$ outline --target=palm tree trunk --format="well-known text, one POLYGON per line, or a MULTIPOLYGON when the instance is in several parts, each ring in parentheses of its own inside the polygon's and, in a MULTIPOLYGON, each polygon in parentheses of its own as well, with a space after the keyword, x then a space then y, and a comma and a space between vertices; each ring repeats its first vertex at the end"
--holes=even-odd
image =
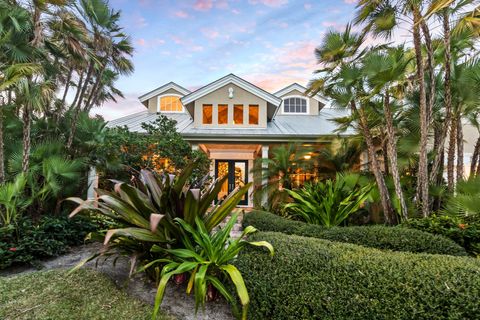
POLYGON ((421 211, 423 216, 426 217, 429 215, 429 201, 428 178, 428 160, 427 156, 428 136, 428 115, 425 85, 425 79, 422 55, 421 42, 421 38, 419 26, 421 19, 419 8, 415 5, 413 9, 414 22, 413 31, 414 48, 415 52, 417 67, 417 79, 419 88, 420 102, 419 100, 420 114, 420 144, 419 161, 417 181, 417 188, 419 188, 419 193, 421 204, 421 211))
POLYGON ((445 117, 443 129, 439 141, 433 163, 430 176, 430 181, 435 181, 437 174, 439 170, 440 161, 444 156, 443 154, 450 121, 451 121, 452 113, 451 80, 451 64, 450 27, 448 11, 446 9, 443 13, 443 27, 445 52, 444 53, 444 95, 445 113, 445 117))
POLYGON ((27 102, 24 106, 22 115, 23 125, 23 148, 22 167, 22 171, 23 173, 27 173, 29 169, 29 161, 30 151, 31 139, 30 135, 31 125, 31 111, 27 102))
POLYGON ((371 167, 379 190, 382 207, 385 217, 385 222, 391 225, 395 224, 397 221, 392 205, 388 189, 386 185, 384 177, 381 171, 380 165, 376 156, 375 147, 373 140, 367 121, 365 114, 362 110, 357 109, 355 102, 351 100, 351 108, 353 113, 359 115, 360 122, 360 126, 367 145, 367 150, 369 155, 371 167))
POLYGON ((452 192, 454 189, 454 175, 455 161, 456 139, 456 131, 457 125, 456 118, 457 117, 453 116, 450 122, 449 143, 448 153, 447 160, 447 183, 448 189, 452 192))
POLYGON ((96 78, 96 80, 94 85, 92 88, 87 101, 85 105, 85 110, 90 110, 92 104, 94 103, 95 97, 100 86, 101 81, 105 68, 105 66, 103 65, 96 78))
POLYGON ((395 131, 393 123, 393 118, 392 113, 390 107, 390 100, 389 95, 390 94, 386 93, 384 103, 384 113, 386 120, 388 141, 387 146, 389 157, 390 164, 394 185, 395 191, 400 203, 401 213, 403 219, 408 220, 408 211, 403 193, 401 186, 400 176, 398 168, 397 147, 395 131))
POLYGON ((73 101, 70 107, 70 109, 73 109, 75 106, 79 98, 81 90, 83 83, 83 78, 84 74, 83 69, 80 73, 79 79, 77 85, 77 90, 73 101))
POLYGON ((464 180, 464 146, 463 133, 462 120, 461 116, 458 116, 457 123, 457 130, 456 134, 457 144, 457 166, 456 177, 457 183, 463 180, 464 180))
MULTIPOLYGON (((4 106, 2 102, 2 105, 0 105, 0 184, 3 184, 5 181, 5 177, 4 158, 4 133, 3 120, 4 122, 3 115, 3 110, 4 106)), ((2 101, 3 102, 3 98, 2 101)))
POLYGON ((389 136, 385 136, 383 140, 382 150, 384 163, 384 170, 385 176, 389 176, 390 175, 389 168, 389 154, 388 150, 389 136))
POLYGON ((432 123, 433 107, 435 100, 435 88, 436 90, 435 84, 434 61, 434 53, 431 36, 428 26, 423 19, 421 25, 425 40, 426 49, 427 55, 427 65, 429 77, 429 89, 427 105, 427 111, 428 123, 432 123))
POLYGON ((76 105, 74 109, 74 115, 72 119, 71 126, 70 134, 66 146, 67 150, 70 150, 72 145, 76 130, 78 120, 81 109, 81 107, 87 87, 93 72, 93 68, 94 64, 93 60, 90 62, 86 77, 82 87, 81 92, 76 105))
POLYGON ((62 101, 61 105, 64 106, 66 98, 69 88, 71 79, 73 72, 73 67, 70 67, 67 77, 65 85, 64 95, 63 93, 62 101))
POLYGON ((471 178, 475 177, 476 173, 477 163, 479 161, 480 149, 480 138, 479 136, 475 145, 474 150, 472 157, 470 169, 470 173, 469 177, 471 178))

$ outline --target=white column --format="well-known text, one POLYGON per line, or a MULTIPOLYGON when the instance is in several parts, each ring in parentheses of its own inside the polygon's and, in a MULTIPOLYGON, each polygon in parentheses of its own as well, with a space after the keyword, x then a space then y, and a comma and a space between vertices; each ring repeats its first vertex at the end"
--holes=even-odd
MULTIPOLYGON (((266 160, 269 156, 269 146, 267 145, 262 145, 262 168, 263 170, 268 169, 268 164, 266 160)), ((262 196, 262 198, 261 202, 262 206, 266 206, 268 203, 268 195, 265 191, 262 196)), ((263 171, 262 173, 262 186, 266 186, 268 182, 268 177, 264 176, 263 175, 263 171)))
POLYGON ((192 144, 191 147, 192 151, 195 151, 199 149, 199 145, 197 144, 192 144))
POLYGON ((95 166, 90 166, 90 169, 89 169, 87 182, 88 184, 87 199, 95 199, 96 195, 95 188, 98 188, 98 182, 99 178, 95 166))

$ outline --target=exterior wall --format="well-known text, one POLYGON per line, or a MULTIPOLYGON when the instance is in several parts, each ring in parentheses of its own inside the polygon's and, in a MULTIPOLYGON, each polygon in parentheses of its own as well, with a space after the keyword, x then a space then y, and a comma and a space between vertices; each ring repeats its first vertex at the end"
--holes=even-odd
POLYGON ((253 94, 231 83, 231 84, 226 85, 195 101, 194 108, 194 127, 236 128, 249 127, 265 128, 267 125, 267 102, 253 94), (259 105, 259 125, 248 125, 248 104, 259 105), (213 107, 213 115, 212 124, 208 125, 204 125, 202 122, 202 104, 211 104, 213 107), (233 108, 235 104, 243 104, 243 115, 244 125, 233 124, 233 108), (228 104, 228 124, 218 125, 218 104, 228 104), (234 97, 230 99, 228 90, 231 86, 234 90, 234 97))
POLYGON ((169 89, 156 96, 149 99, 148 102, 148 109, 149 113, 155 113, 157 112, 158 102, 158 98, 161 96, 169 95, 170 94, 174 95, 178 95, 181 97, 184 95, 174 89, 169 89))
MULTIPOLYGON (((304 94, 297 90, 291 90, 291 91, 279 97, 283 98, 282 99, 289 96, 299 96, 306 97, 309 105, 308 110, 307 109, 309 115, 318 115, 319 113, 319 103, 316 99, 307 97, 304 94)), ((283 114, 283 102, 280 108, 281 108, 279 114, 283 114)))

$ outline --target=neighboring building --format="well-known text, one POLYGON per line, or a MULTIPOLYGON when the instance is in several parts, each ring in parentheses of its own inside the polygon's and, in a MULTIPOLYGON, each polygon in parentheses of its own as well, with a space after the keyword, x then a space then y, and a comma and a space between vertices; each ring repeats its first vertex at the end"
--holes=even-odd
MULTIPOLYGON (((159 113, 163 114, 177 121, 177 131, 195 148, 199 148, 205 152, 212 161, 211 174, 216 177, 225 175, 229 177, 220 196, 226 195, 238 185, 252 181, 257 185, 262 184, 261 177, 254 177, 250 170, 258 157, 267 158, 273 146, 294 141, 321 146, 332 141, 332 136, 338 136, 335 132, 336 126, 330 119, 346 115, 345 112, 330 108, 328 101, 319 94, 309 98, 305 94, 306 88, 296 83, 272 94, 232 74, 230 74, 192 92, 172 82, 166 84, 138 98, 147 110, 111 121, 109 127, 126 126, 132 131, 143 132, 141 124, 150 122, 156 119, 159 113)), ((240 204, 244 206, 253 206, 252 189, 240 204)), ((299 172, 295 178, 301 181, 308 180, 315 173, 299 172)))

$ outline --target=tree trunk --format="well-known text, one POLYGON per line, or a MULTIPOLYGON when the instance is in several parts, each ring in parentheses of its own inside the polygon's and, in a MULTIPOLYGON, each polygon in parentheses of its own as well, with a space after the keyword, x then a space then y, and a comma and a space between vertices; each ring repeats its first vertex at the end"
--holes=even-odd
POLYGON ((457 130, 456 134, 457 144, 457 162, 456 181, 457 183, 464 180, 464 144, 463 133, 462 120, 461 116, 458 116, 457 121, 457 130))
POLYGON ((94 85, 92 88, 85 106, 84 110, 88 111, 91 107, 91 104, 94 103, 95 97, 100 86, 100 85, 105 68, 105 66, 102 66, 102 68, 99 72, 96 78, 96 80, 94 85))
POLYGON ((31 122, 31 111, 27 102, 24 106, 22 115, 23 125, 23 148, 22 167, 22 171, 23 173, 27 173, 29 169, 29 164, 30 148, 31 142, 30 138, 31 122))
POLYGON ((435 100, 435 91, 436 89, 435 84, 434 61, 434 52, 432 44, 432 40, 428 26, 423 19, 421 24, 422 30, 424 35, 427 54, 427 65, 429 77, 429 89, 427 105, 427 110, 428 124, 432 124, 433 108, 435 100))
POLYGON ((0 106, 0 184, 2 184, 5 182, 5 178, 4 157, 4 129, 3 125, 4 121, 3 116, 3 110, 4 106, 3 101, 3 97, 2 99, 2 103, 0 106))
POLYGON ((77 90, 73 101, 71 105, 70 109, 73 109, 75 106, 79 98, 79 97, 83 83, 83 79, 84 73, 83 71, 80 71, 80 76, 77 85, 77 90))
POLYGON ((455 161, 456 139, 456 131, 457 125, 456 118, 457 117, 453 116, 449 124, 450 128, 449 137, 449 144, 447 160, 447 185, 449 190, 453 193, 454 187, 454 175, 455 161))
POLYGON ((400 203, 401 215, 406 221, 408 218, 408 211, 403 193, 401 186, 400 176, 398 168, 397 149, 397 143, 395 131, 393 123, 393 116, 390 107, 390 100, 389 95, 390 94, 386 93, 384 103, 384 112, 387 128, 387 132, 388 140, 387 147, 392 175, 395 191, 400 203))
POLYGON ((387 135, 383 140, 382 150, 384 163, 384 170, 385 176, 389 176, 390 175, 389 168, 389 160, 388 145, 389 141, 388 141, 390 137, 387 135))
POLYGON ((480 146, 480 138, 479 136, 475 145, 474 150, 471 161, 470 172, 470 173, 469 177, 471 178, 475 177, 476 173, 477 164, 479 160, 480 146))
POLYGON ((372 170, 379 190, 381 201, 382 207, 384 212, 385 218, 387 224, 392 225, 396 223, 397 221, 392 205, 388 189, 386 185, 384 177, 381 171, 380 165, 376 156, 375 148, 373 140, 368 124, 366 117, 363 111, 356 108, 356 105, 354 101, 351 101, 352 112, 359 115, 360 123, 360 127, 363 133, 367 146, 367 150, 369 154, 370 161, 372 170))
POLYGON ((435 181, 438 170, 439 172, 440 159, 444 157, 443 154, 450 121, 451 121, 452 113, 451 80, 451 57, 450 34, 450 28, 448 11, 446 9, 443 14, 443 27, 445 52, 444 55, 444 93, 445 115, 444 125, 443 128, 436 151, 431 171, 430 177, 430 181, 435 181))
POLYGON ((419 26, 421 22, 421 15, 418 7, 414 5, 413 10, 414 21, 413 34, 414 45, 417 67, 417 79, 419 88, 420 126, 420 142, 419 163, 417 177, 417 188, 420 188, 419 191, 421 206, 421 211, 423 216, 426 217, 429 215, 429 201, 428 178, 428 161, 427 154, 428 132, 428 114, 426 98, 424 69, 423 64, 421 42, 421 38, 419 26))
POLYGON ((33 25, 34 29, 33 32, 33 39, 31 43, 33 47, 39 47, 43 39, 42 34, 42 23, 40 17, 41 19, 41 11, 38 5, 34 5, 33 20, 33 25))
POLYGON ((62 101, 61 105, 64 106, 66 98, 69 88, 71 79, 73 72, 73 67, 70 67, 67 77, 65 85, 64 95, 63 93, 62 101))

